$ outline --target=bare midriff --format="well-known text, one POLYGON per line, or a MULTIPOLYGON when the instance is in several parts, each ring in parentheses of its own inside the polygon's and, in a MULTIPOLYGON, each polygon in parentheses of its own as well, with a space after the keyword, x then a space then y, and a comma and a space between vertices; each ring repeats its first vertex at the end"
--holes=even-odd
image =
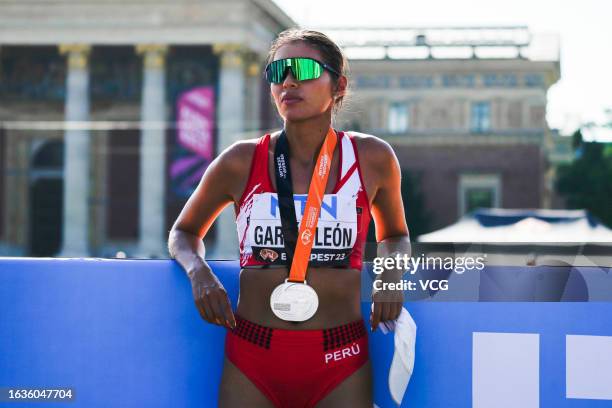
POLYGON ((306 283, 315 290, 318 296, 319 306, 314 316, 305 322, 288 322, 280 319, 273 314, 270 305, 270 296, 273 290, 287 278, 289 274, 287 268, 254 269, 250 268, 242 269, 240 275, 240 293, 237 314, 244 318, 253 322, 267 327, 294 330, 321 329, 335 327, 361 319, 360 298, 360 271, 353 269, 347 269, 323 267, 311 268, 307 270, 306 283))

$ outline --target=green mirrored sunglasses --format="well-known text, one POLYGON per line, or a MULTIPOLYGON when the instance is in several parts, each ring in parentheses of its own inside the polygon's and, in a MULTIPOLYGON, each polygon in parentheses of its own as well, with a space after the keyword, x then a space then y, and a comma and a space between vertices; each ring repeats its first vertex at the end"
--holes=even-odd
POLYGON ((289 68, 291 71, 294 78, 298 81, 310 80, 319 78, 322 74, 324 68, 338 76, 339 76, 339 73, 328 65, 324 63, 311 58, 299 57, 276 60, 268 64, 264 72, 268 82, 277 84, 283 82, 287 74, 289 68))

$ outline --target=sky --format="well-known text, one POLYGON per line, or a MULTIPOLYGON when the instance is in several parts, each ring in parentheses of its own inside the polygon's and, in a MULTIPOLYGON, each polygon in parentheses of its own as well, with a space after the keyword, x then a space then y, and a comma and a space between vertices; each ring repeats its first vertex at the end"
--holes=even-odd
POLYGON ((604 123, 612 120, 612 113, 605 110, 612 110, 612 0, 514 0, 510 1, 478 0, 422 0, 418 1, 380 0, 310 0, 306 1, 286 0, 272 0, 302 27, 314 28, 351 26, 402 27, 427 26, 467 26, 526 25, 533 34, 546 34, 551 33, 559 35, 561 54, 561 79, 548 90, 547 120, 550 127, 560 130, 562 134, 570 134, 586 122, 604 123))

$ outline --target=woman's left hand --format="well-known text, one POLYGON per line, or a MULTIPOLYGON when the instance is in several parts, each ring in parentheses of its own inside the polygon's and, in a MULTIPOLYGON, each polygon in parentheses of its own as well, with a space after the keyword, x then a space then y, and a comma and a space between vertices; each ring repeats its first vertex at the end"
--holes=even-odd
MULTIPOLYGON (((371 213, 375 224, 378 257, 386 257, 398 253, 402 258, 405 254, 410 256, 410 241, 401 192, 401 166, 390 144, 376 137, 358 138, 358 149, 363 150, 359 154, 363 180, 369 197, 372 197, 371 213)), ((373 332, 380 322, 397 319, 402 309, 403 303, 403 292, 399 290, 374 290, 372 294, 373 308, 370 321, 373 332)), ((389 283, 401 281, 403 270, 386 268, 385 272, 378 275, 376 278, 389 283)))
POLYGON ((373 290, 372 297, 373 307, 370 318, 370 322, 372 331, 376 330, 380 322, 397 319, 401 312, 403 305, 404 298, 402 290, 373 290))

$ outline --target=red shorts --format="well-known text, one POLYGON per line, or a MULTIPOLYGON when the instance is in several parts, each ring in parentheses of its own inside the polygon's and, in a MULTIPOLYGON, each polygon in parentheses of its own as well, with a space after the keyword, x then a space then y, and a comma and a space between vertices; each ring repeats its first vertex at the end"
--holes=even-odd
POLYGON ((236 328, 226 334, 225 349, 227 358, 277 407, 313 407, 338 385, 365 364, 368 360, 368 338, 364 322, 360 320, 334 328, 318 330, 289 330, 268 328, 251 322, 236 315, 236 328))

